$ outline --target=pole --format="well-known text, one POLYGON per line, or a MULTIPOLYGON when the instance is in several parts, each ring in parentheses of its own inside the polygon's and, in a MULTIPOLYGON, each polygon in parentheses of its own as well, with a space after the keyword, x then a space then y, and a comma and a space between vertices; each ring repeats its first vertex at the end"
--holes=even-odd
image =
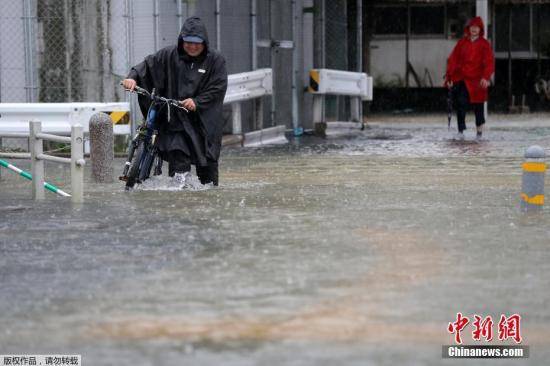
MULTIPOLYGON (((487 38, 488 28, 489 24, 488 19, 488 1, 486 0, 476 0, 476 15, 482 18, 482 20, 485 26, 486 30, 484 37, 487 38)), ((484 114, 486 119, 487 119, 488 111, 488 104, 486 101, 484 104, 484 114)))
MULTIPOLYGON (((126 47, 127 69, 129 70, 134 64, 134 40, 133 36, 134 32, 133 11, 133 4, 132 0, 126 0, 125 3, 126 31, 126 47)), ((131 98, 130 93, 126 93, 126 101, 130 104, 131 132, 131 136, 135 135, 139 110, 136 98, 131 98)))
POLYGON ((221 4, 220 0, 216 0, 215 18, 216 22, 216 47, 218 51, 221 51, 221 4))
POLYGON ((67 102, 72 102, 72 89, 71 64, 71 59, 70 52, 71 54, 70 46, 72 38, 71 35, 72 23, 70 17, 69 7, 68 0, 64 0, 65 27, 65 63, 66 61, 65 70, 66 85, 67 95, 67 102))
POLYGON ((31 171, 34 178, 32 184, 32 194, 34 200, 42 200, 45 198, 44 189, 44 162, 37 157, 43 153, 43 140, 38 138, 37 136, 41 131, 41 122, 37 121, 29 121, 29 128, 30 133, 29 137, 29 141, 31 157, 31 171))
MULTIPOLYGON (((1 166, 13 171, 23 177, 27 179, 32 181, 33 179, 31 174, 27 172, 20 169, 4 160, 0 159, 0 166, 1 166)), ((70 197, 71 195, 67 193, 55 186, 49 183, 45 182, 44 183, 43 187, 52 192, 60 195, 66 197, 70 197)))
POLYGON ((298 0, 292 0, 292 31, 293 35, 292 66, 292 122, 294 134, 295 136, 299 136, 303 134, 303 129, 300 125, 299 116, 298 94, 299 72, 299 53, 302 49, 300 39, 302 33, 298 34, 298 17, 301 17, 301 1, 299 5, 298 0))
MULTIPOLYGON (((357 55, 357 63, 356 67, 358 72, 363 72, 363 0, 357 0, 357 45, 356 49, 357 55)), ((358 110, 359 120, 360 123, 363 123, 363 101, 361 97, 357 97, 358 110)))
POLYGON ((406 69, 405 72, 405 85, 408 90, 409 87, 409 57, 410 59, 409 50, 410 26, 410 5, 409 0, 406 1, 407 13, 406 31, 405 44, 406 69))
POLYGON ((251 0, 250 5, 251 27, 251 60, 252 70, 257 70, 257 0, 251 0))
POLYGON ((30 103, 36 102, 36 90, 35 77, 36 79, 34 64, 35 51, 34 47, 35 37, 33 23, 33 19, 32 0, 23 0, 24 38, 25 63, 26 93, 26 100, 30 103))
MULTIPOLYGON (((314 0, 315 7, 316 11, 314 15, 314 61, 313 59, 314 68, 318 69, 325 68, 326 64, 325 51, 325 0, 314 0)), ((325 94, 314 94, 313 99, 313 123, 325 122, 325 94)))
POLYGON ((539 3, 538 8, 539 6, 537 13, 537 24, 536 28, 537 36, 537 76, 539 79, 542 75, 541 61, 541 39, 540 35, 541 31, 540 32, 541 18, 541 6, 539 3))
MULTIPOLYGON (((356 11, 356 68, 357 72, 362 72, 362 32, 362 0, 357 0, 356 11)), ((361 97, 353 97, 351 105, 352 111, 352 120, 355 119, 360 123, 363 123, 362 102, 361 97)))
POLYGON ((241 103, 239 102, 235 102, 231 104, 232 112, 232 134, 235 135, 241 135, 242 133, 242 116, 241 103))
POLYGON ((198 0, 187 0, 186 5, 187 3, 187 12, 186 16, 188 16, 188 17, 196 15, 196 4, 198 0))
POLYGON ((177 0, 177 9, 178 27, 178 31, 181 30, 181 29, 183 25, 183 13, 182 0, 177 0))
POLYGON ((84 169, 83 167, 85 163, 83 156, 83 127, 80 125, 73 125, 71 128, 71 186, 72 194, 71 201, 74 203, 83 203, 83 191, 84 169))
MULTIPOLYGON (((276 125, 276 108, 277 100, 276 96, 277 92, 277 88, 275 87, 275 83, 277 83, 276 62, 276 53, 278 53, 278 48, 271 46, 270 49, 270 61, 272 72, 273 82, 274 86, 273 91, 271 95, 271 100, 270 123, 270 127, 276 125)), ((275 26, 276 22, 275 15, 275 0, 269 0, 269 10, 270 32, 270 40, 275 40, 275 26)))
MULTIPOLYGON (((2 150, 2 137, 0 137, 0 153, 2 150)), ((0 172, 0 181, 2 178, 1 169, 0 172)))
MULTIPOLYGON (((250 0, 250 15, 251 49, 251 69, 255 71, 258 67, 257 46, 257 0, 250 0)), ((261 98, 256 98, 252 101, 254 113, 254 122, 253 130, 258 130, 263 128, 263 109, 264 97, 259 97, 261 98)))
POLYGON ((512 103, 512 5, 510 2, 508 5, 508 104, 512 103))
POLYGON ((490 3, 486 0, 476 0, 476 15, 482 18, 482 20, 486 27, 487 29, 488 23, 488 3, 490 3))
POLYGON ((159 5, 158 0, 153 0, 153 18, 154 30, 153 28, 154 34, 154 48, 155 52, 159 50, 159 43, 160 45, 159 38, 159 33, 160 35, 159 26, 159 5))

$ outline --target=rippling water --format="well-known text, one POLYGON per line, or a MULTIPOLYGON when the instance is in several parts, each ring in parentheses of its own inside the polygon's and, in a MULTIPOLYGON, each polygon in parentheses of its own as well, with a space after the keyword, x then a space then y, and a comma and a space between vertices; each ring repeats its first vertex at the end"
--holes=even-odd
MULTIPOLYGON (((353 137, 323 140, 307 136, 283 146, 224 150, 221 165, 221 184, 219 188, 197 186, 183 190, 172 189, 169 177, 160 177, 130 193, 124 192, 121 184, 86 184, 85 205, 75 206, 48 193, 46 202, 34 203, 30 198, 30 184, 3 170, 0 185, 0 349, 1 353, 53 353, 82 354, 84 364, 295 365, 344 364, 441 364, 441 345, 453 342, 446 329, 458 311, 470 316, 521 313, 524 344, 531 346, 531 356, 521 364, 543 364, 550 355, 550 317, 546 309, 550 300, 550 221, 547 207, 541 215, 525 216, 519 213, 522 153, 531 144, 549 147, 550 129, 544 121, 492 124, 485 141, 453 142, 445 125, 415 121, 408 123, 377 124, 353 137)), ((69 190, 64 167, 47 163, 47 179, 69 190)), ((26 162, 12 162, 28 169, 26 162)))

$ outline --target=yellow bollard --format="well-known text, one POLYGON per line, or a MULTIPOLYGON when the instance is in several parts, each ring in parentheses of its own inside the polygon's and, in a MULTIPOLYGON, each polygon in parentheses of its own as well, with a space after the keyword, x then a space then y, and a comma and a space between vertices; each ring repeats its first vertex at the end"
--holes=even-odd
POLYGON ((521 201, 521 210, 525 212, 528 211, 538 211, 542 210, 544 203, 544 182, 547 165, 543 160, 545 157, 545 152, 542 147, 535 145, 530 147, 526 150, 525 157, 527 160, 522 165, 523 171, 521 201))

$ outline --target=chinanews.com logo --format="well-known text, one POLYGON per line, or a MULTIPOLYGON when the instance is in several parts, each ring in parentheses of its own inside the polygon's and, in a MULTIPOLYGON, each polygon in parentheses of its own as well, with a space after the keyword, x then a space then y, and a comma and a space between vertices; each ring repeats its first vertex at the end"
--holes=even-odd
POLYGON ((529 358, 529 347, 525 345, 521 345, 522 341, 521 328, 521 317, 518 313, 508 316, 501 314, 497 324, 494 323, 492 316, 481 316, 474 313, 472 321, 461 313, 457 313, 455 321, 448 323, 447 332, 453 336, 455 345, 444 345, 442 348, 442 358, 529 358), (471 328, 471 339, 475 342, 485 342, 490 344, 484 345, 472 344, 464 345, 462 340, 467 338, 465 335, 471 328), (498 342, 504 342, 511 343, 512 341, 516 344, 494 344, 498 342), (493 333, 495 326, 498 334, 493 333))

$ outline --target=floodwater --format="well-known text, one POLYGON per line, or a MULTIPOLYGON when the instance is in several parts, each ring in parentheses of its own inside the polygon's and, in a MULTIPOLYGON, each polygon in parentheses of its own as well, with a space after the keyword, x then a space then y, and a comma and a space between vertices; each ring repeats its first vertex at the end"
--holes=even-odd
MULTIPOLYGON (((521 314, 522 344, 531 347, 528 360, 499 360, 498 364, 544 365, 550 356, 550 213, 548 206, 538 215, 523 215, 519 210, 522 153, 530 145, 550 146, 550 121, 546 116, 523 117, 493 116, 485 140, 474 142, 470 128, 467 142, 450 141, 445 118, 410 117, 372 122, 371 127, 353 137, 321 139, 306 136, 287 145, 248 149, 225 149, 222 156, 220 188, 196 187, 182 191, 170 189, 168 178, 161 178, 144 188, 126 194, 121 184, 85 184, 85 205, 77 206, 48 192, 46 202, 32 202, 29 183, 4 170, 0 184, 0 354, 81 354, 85 365, 434 365, 463 363, 441 358, 441 346, 455 342, 447 327, 459 311, 473 321, 474 314, 494 317, 494 345, 510 344, 497 340, 499 315, 521 314)), ((69 191, 66 168, 47 163, 47 179, 69 191)), ((473 343, 470 325, 461 334, 466 343, 473 343)), ((467 365, 483 365, 496 362, 469 359, 467 365)), ((28 162, 11 160, 15 164, 28 169, 28 162)), ((117 174, 123 161, 117 160, 117 174)))

